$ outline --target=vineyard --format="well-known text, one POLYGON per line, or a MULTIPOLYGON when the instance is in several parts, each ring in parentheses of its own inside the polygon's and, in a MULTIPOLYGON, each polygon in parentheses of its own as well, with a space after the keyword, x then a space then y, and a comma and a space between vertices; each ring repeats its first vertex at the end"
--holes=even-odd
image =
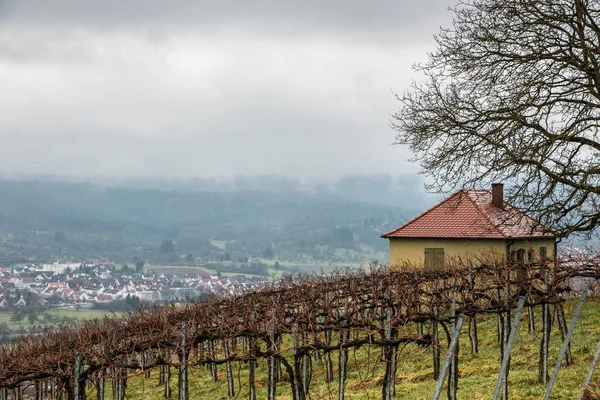
MULTIPOLYGON (((520 320, 527 321, 528 329, 541 332, 538 365, 538 381, 547 385, 549 396, 558 371, 550 362, 549 346, 552 325, 559 326, 563 344, 556 368, 560 368, 562 356, 568 364, 574 362, 568 345, 574 324, 569 327, 563 308, 565 301, 582 293, 579 308, 589 288, 593 290, 600 275, 600 264, 591 261, 574 263, 540 263, 525 265, 490 263, 448 265, 444 271, 403 270, 395 271, 376 266, 369 271, 346 271, 325 275, 283 280, 239 297, 214 297, 193 303, 173 304, 144 309, 123 317, 89 321, 77 326, 48 330, 40 335, 25 337, 0 348, 0 400, 26 398, 44 399, 127 398, 128 380, 142 376, 161 386, 164 398, 194 399, 190 389, 190 370, 203 365, 216 382, 218 370, 225 371, 229 398, 239 396, 235 366, 243 365, 248 370, 246 386, 250 400, 257 398, 257 368, 259 364, 267 367, 267 397, 275 400, 280 382, 285 382, 294 400, 311 398, 316 365, 321 365, 336 397, 341 400, 356 388, 348 388, 349 350, 361 348, 378 349, 369 362, 384 364, 385 373, 380 383, 380 398, 391 400, 396 394, 398 364, 404 347, 410 344, 428 351, 436 397, 441 395, 442 383, 447 397, 455 399, 459 380, 459 351, 479 352, 478 325, 480 319, 495 319, 502 366, 494 396, 507 398, 512 344, 520 320), (463 325, 468 328, 468 345, 459 350, 458 339, 463 325), (540 314, 542 324, 536 327, 535 316, 540 314), (580 286, 573 292, 574 281, 580 286)), ((577 307, 572 322, 580 311, 577 307)))

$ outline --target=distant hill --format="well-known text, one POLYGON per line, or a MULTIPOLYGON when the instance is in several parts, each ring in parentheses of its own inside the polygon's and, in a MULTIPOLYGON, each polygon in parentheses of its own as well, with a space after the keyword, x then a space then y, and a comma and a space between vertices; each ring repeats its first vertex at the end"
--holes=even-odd
POLYGON ((386 261, 387 242, 379 238, 379 234, 398 225, 417 212, 417 210, 364 202, 344 200, 338 193, 284 190, 276 191, 231 190, 227 191, 167 191, 73 182, 0 180, 0 259, 6 263, 32 258, 39 261, 54 260, 58 257, 84 260, 104 258, 123 263, 144 260, 153 263, 188 263, 218 261, 242 262, 254 258, 275 259, 292 263, 330 263, 386 261))

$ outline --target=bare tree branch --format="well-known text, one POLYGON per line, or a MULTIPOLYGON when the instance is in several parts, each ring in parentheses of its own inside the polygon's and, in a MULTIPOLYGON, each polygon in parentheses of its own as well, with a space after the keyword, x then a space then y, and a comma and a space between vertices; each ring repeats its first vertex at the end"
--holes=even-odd
POLYGON ((575 232, 590 232, 597 228, 600 215, 600 28, 600 0, 560 0, 549 2, 533 0, 461 0, 454 9, 455 17, 451 28, 444 29, 436 36, 437 50, 430 55, 427 62, 414 67, 426 77, 423 81, 414 83, 409 91, 397 97, 401 105, 390 121, 396 132, 396 143, 408 146, 430 180, 428 189, 446 193, 460 186, 476 187, 489 185, 491 181, 503 181, 510 184, 509 201, 565 236, 575 232))

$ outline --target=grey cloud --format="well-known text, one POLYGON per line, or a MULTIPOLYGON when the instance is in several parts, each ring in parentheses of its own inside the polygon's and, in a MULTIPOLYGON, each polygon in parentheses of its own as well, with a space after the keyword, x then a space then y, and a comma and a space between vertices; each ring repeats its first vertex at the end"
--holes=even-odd
MULTIPOLYGON (((246 31, 274 31, 284 34, 299 31, 304 35, 327 31, 356 38, 363 36, 370 37, 375 34, 401 32, 405 34, 417 33, 431 36, 431 28, 439 27, 439 22, 448 18, 447 6, 452 3, 448 0, 410 1, 390 0, 335 0, 325 1, 317 0, 293 1, 271 0, 233 0, 209 1, 187 0, 172 1, 154 0, 106 0, 100 1, 86 0, 5 0, 0 12, 0 22, 39 25, 72 26, 79 28, 104 30, 121 29, 137 31, 151 28, 149 34, 161 36, 172 30, 185 29, 216 32, 233 27, 246 31)), ((393 41, 398 39, 390 35, 386 40, 393 41)))
POLYGON ((411 79, 410 66, 431 48, 436 27, 449 21, 445 2, 381 1, 216 1, 212 2, 136 0, 120 1, 0 0, 0 145, 0 169, 4 172, 51 173, 74 175, 137 176, 231 176, 241 174, 278 174, 303 177, 334 177, 349 173, 399 172, 413 174, 419 167, 406 163, 407 149, 391 146, 393 132, 386 123, 397 105, 389 89, 402 91, 411 79))

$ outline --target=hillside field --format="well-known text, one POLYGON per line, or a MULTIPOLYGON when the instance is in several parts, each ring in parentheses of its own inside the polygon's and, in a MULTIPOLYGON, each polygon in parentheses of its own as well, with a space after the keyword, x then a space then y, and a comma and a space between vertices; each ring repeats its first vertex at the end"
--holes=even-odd
MULTIPOLYGON (((499 348, 496 338, 496 316, 489 316, 478 323, 480 344, 479 354, 471 356, 466 323, 463 328, 460 345, 458 399, 487 399, 491 398, 500 367, 499 348)), ((587 300, 577 323, 572 342, 573 366, 562 366, 551 399, 576 399, 579 394, 600 337, 600 299, 594 298, 587 300)), ((509 381, 510 399, 540 399, 544 396, 545 386, 537 383, 537 365, 540 339, 541 313, 538 306, 536 313, 538 332, 528 333, 526 313, 524 313, 513 348, 509 381)), ((432 355, 430 350, 410 344, 400 348, 396 385, 397 399, 431 399, 435 385, 432 368, 432 355)), ((381 399, 381 385, 384 373, 384 365, 381 361, 381 349, 374 347, 364 346, 359 349, 349 351, 348 372, 348 382, 346 388, 346 399, 381 399)), ((226 371, 224 366, 218 366, 218 382, 213 384, 209 370, 205 367, 195 367, 190 370, 190 398, 215 399, 227 399, 226 371)), ((150 378, 144 379, 141 371, 128 380, 127 395, 128 399, 144 399, 155 400, 162 399, 163 386, 158 386, 158 370, 153 370, 150 378)), ((325 382, 325 369, 323 364, 315 360, 313 364, 314 372, 310 386, 310 399, 328 399, 337 398, 337 379, 329 383, 325 382)), ((248 365, 233 363, 237 398, 248 398, 248 365)), ((258 399, 266 399, 267 363, 258 361, 256 380, 258 399)), ((554 324, 551 337, 550 366, 552 370, 562 343, 558 327, 554 324)), ((289 382, 280 382, 277 386, 277 399, 292 399, 289 382)), ((287 349, 285 355, 290 360, 292 356, 291 338, 287 337, 284 343, 287 349)), ((172 376, 173 398, 177 398, 177 375, 174 369, 172 376)), ((566 317, 569 324, 575 303, 571 302, 566 305, 566 317)), ((338 352, 333 352, 332 358, 336 375, 338 352)), ((600 376, 597 371, 594 381, 600 376)), ((106 389, 110 393, 110 384, 106 389)))

